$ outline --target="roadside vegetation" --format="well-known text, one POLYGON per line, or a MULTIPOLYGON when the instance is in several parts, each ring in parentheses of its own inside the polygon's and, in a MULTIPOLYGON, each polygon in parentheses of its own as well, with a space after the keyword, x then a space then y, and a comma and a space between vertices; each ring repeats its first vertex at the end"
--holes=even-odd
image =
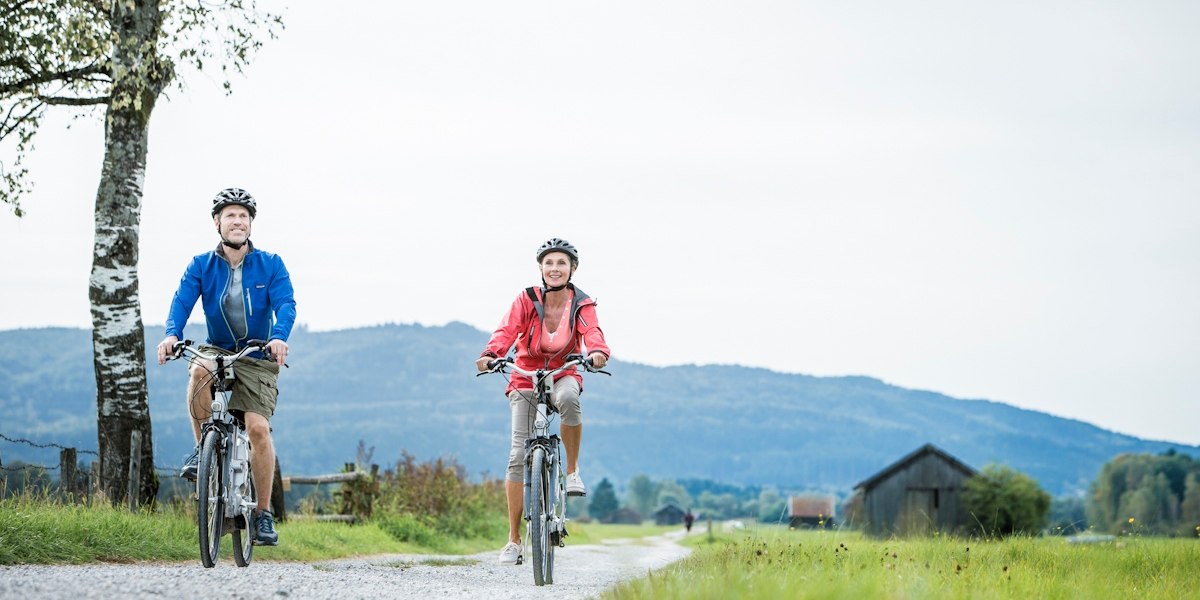
MULTIPOLYGON (((315 521, 313 514, 337 512, 343 499, 326 491, 305 498, 287 520, 276 524, 282 541, 279 547, 256 547, 253 560, 309 561, 382 554, 472 554, 502 547, 507 530, 502 483, 492 480, 470 482, 461 466, 452 461, 440 459, 421 463, 406 453, 393 469, 380 474, 371 516, 357 524, 315 521)), ((199 553, 194 503, 185 500, 159 503, 156 509, 133 513, 98 499, 89 505, 60 502, 54 486, 26 486, 16 494, 0 499, 0 564, 51 564, 100 562, 197 561, 199 553)), ((605 539, 639 537, 658 534, 673 528, 576 522, 570 525, 571 544, 596 543, 605 539)), ((224 538, 222 558, 228 558, 230 538, 224 538)))
POLYGON ((694 533, 684 541, 695 548, 692 556, 641 579, 623 584, 601 596, 607 600, 667 598, 981 598, 1194 598, 1196 591, 1195 565, 1200 564, 1200 544, 1193 539, 1124 536, 1108 542, 1071 544, 1060 537, 1015 537, 984 539, 945 537, 875 540, 853 532, 823 531, 795 531, 780 527, 760 526, 749 530, 711 536, 694 533))

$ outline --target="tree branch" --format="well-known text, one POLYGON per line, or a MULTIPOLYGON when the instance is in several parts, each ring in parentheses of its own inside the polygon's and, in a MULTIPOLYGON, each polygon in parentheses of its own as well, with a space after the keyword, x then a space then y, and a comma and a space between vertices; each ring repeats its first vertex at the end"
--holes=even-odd
POLYGON ((102 104, 108 103, 112 99, 110 95, 99 96, 95 97, 67 97, 45 96, 37 95, 38 99, 48 105, 73 106, 82 106, 102 104))
POLYGON ((60 80, 68 81, 72 79, 101 74, 107 75, 107 70, 102 66, 94 63, 84 67, 57 72, 36 74, 12 83, 0 84, 0 96, 5 96, 23 91, 33 86, 60 80))

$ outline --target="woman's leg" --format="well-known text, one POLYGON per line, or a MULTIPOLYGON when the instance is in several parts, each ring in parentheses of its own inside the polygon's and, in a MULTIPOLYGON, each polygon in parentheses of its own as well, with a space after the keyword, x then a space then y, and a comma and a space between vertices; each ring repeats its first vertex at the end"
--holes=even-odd
POLYGON ((561 416, 561 435, 567 455, 567 474, 576 473, 578 465, 578 455, 581 447, 582 427, 582 417, 580 401, 580 388, 577 380, 573 377, 562 377, 554 383, 553 398, 555 405, 561 416))

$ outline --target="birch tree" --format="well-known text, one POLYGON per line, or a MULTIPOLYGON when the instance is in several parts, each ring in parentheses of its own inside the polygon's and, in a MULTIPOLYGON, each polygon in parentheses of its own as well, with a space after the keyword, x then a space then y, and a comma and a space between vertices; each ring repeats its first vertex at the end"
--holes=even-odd
POLYGON ((219 69, 227 93, 231 75, 241 72, 265 39, 273 39, 283 26, 280 16, 259 11, 254 0, 0 0, 0 157, 0 199, 18 218, 25 212, 20 201, 32 188, 23 160, 32 149, 39 126, 49 110, 66 109, 83 116, 103 117, 105 134, 103 166, 95 200, 95 239, 89 290, 92 318, 101 486, 114 503, 127 497, 129 456, 136 451, 142 466, 136 487, 142 503, 151 502, 157 490, 147 394, 144 337, 138 290, 138 247, 142 191, 147 160, 149 123, 156 101, 170 88, 184 89, 178 71, 219 69), (141 432, 140 447, 131 449, 131 432, 141 432))

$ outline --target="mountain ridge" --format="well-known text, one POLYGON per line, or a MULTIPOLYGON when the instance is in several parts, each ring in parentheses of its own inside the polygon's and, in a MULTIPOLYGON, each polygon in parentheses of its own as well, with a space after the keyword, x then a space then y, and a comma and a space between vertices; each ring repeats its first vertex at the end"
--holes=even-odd
MULTIPOLYGON (((614 377, 586 375, 583 408, 585 426, 582 471, 589 480, 607 476, 619 485, 640 472, 655 478, 697 478, 742 485, 773 485, 791 491, 818 490, 841 494, 924 443, 935 444, 976 469, 996 461, 1029 473, 1054 495, 1084 492, 1103 464, 1121 452, 1161 453, 1170 449, 1200 456, 1200 447, 1115 433, 1083 421, 980 398, 958 399, 934 391, 905 389, 866 375, 818 376, 727 364, 685 364, 660 367, 618 360, 610 363, 614 377)), ((475 377, 473 363, 489 334, 457 320, 444 325, 390 324, 315 332, 301 327, 292 334, 290 366, 280 377, 281 398, 273 424, 281 463, 287 475, 336 471, 353 456, 359 440, 377 448, 375 461, 387 468, 405 450, 420 457, 453 456, 472 474, 501 475, 507 457, 509 416, 500 376, 475 377)), ((89 329, 33 328, 0 331, 0 434, 88 449, 95 447, 95 392, 89 329)), ((162 329, 147 328, 148 381, 156 465, 173 467, 192 444, 183 400, 186 372, 181 364, 158 365, 152 354, 162 329)), ((18 444, 0 443, 0 459, 57 464, 57 457, 18 444)))

